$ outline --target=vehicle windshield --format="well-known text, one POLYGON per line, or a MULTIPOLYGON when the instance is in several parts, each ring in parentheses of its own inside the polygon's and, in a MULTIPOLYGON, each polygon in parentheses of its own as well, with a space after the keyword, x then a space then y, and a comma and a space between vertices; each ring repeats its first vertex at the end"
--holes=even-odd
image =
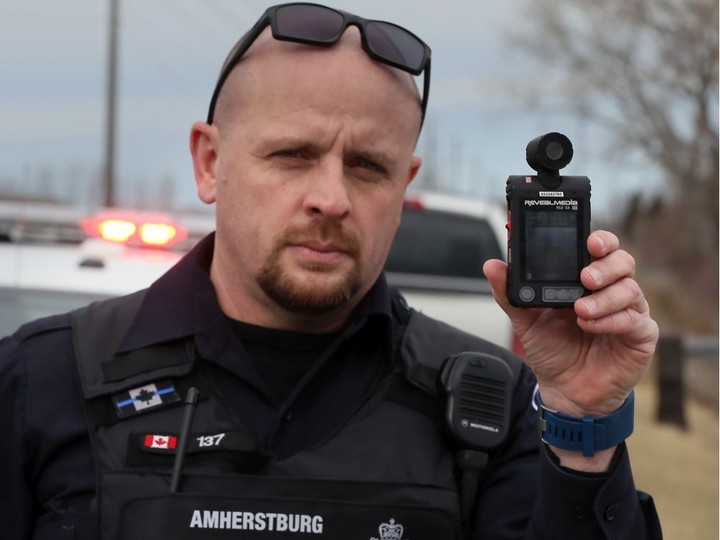
POLYGON ((405 210, 385 268, 387 272, 485 280, 482 268, 485 261, 492 258, 502 258, 502 252, 492 228, 486 220, 444 212, 424 210, 417 211, 405 210))

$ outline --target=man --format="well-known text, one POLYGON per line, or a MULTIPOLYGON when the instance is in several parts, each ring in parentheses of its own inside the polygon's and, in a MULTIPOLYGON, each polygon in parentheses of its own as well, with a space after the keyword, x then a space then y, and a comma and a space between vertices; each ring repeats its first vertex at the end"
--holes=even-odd
POLYGON ((609 437, 579 451, 559 439, 548 449, 540 440, 532 403, 536 377, 543 406, 588 426, 604 417, 627 418, 633 390, 649 365, 658 333, 634 276, 634 262, 610 232, 595 232, 587 243, 594 262, 582 271, 582 281, 592 294, 578 301, 573 310, 523 310, 510 307, 505 296, 505 265, 489 260, 484 270, 526 350, 532 372, 509 353, 411 312, 385 282, 381 271, 399 221, 405 191, 422 163, 413 153, 423 118, 429 84, 419 97, 410 74, 429 76, 429 49, 413 35, 394 25, 375 23, 307 3, 270 8, 230 55, 218 83, 208 120, 192 126, 191 149, 199 198, 217 206, 217 230, 147 291, 27 325, 0 346, 0 473, 3 538, 279 538, 316 537, 352 539, 523 538, 660 538, 651 498, 634 490, 625 444, 609 437), (460 495, 463 473, 453 462, 465 448, 445 437, 434 409, 438 395, 417 374, 430 368, 431 381, 441 366, 436 356, 470 350, 498 355, 513 372, 512 426, 504 444, 489 454, 487 467, 476 471, 477 489, 460 495))

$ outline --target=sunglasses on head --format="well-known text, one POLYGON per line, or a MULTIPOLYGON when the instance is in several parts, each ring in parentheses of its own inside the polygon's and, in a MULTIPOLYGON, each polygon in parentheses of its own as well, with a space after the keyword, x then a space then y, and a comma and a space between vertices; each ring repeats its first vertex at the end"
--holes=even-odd
POLYGON ((210 104, 207 122, 212 125, 216 103, 222 87, 230 73, 264 29, 270 25, 274 39, 324 47, 328 47, 337 42, 350 25, 355 25, 360 30, 362 47, 369 56, 375 60, 417 76, 424 72, 423 92, 421 102, 421 126, 424 119, 429 95, 431 50, 423 41, 414 34, 399 26, 389 22, 370 20, 321 5, 309 3, 290 3, 273 6, 267 9, 250 31, 239 42, 225 63, 218 79, 210 104))

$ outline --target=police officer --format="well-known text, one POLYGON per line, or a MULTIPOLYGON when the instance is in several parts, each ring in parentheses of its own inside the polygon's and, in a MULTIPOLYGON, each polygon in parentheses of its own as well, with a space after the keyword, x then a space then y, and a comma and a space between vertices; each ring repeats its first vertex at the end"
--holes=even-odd
POLYGON ((590 294, 569 310, 521 310, 510 307, 505 296, 505 265, 499 259, 487 262, 484 271, 528 354, 527 366, 505 351, 413 312, 386 283, 381 271, 400 218, 405 191, 421 166, 414 149, 425 112, 429 90, 430 50, 419 38, 399 26, 370 21, 315 4, 290 4, 269 8, 227 57, 206 121, 193 124, 190 143, 199 198, 217 208, 217 229, 148 290, 28 324, 0 344, 0 525, 3 539, 272 538, 394 539, 483 538, 660 538, 651 498, 635 490, 624 440, 632 423, 632 390, 648 367, 658 333, 634 276, 635 263, 610 232, 596 231, 587 242, 593 261, 581 274, 590 294), (499 357, 512 375, 509 430, 502 444, 488 453, 486 466, 476 471, 469 514, 463 514, 462 472, 454 459, 464 448, 447 437, 433 405, 438 398, 432 383, 446 356, 471 350, 499 357), (537 432, 538 409, 542 415, 544 444, 537 432), (425 80, 417 89, 412 75, 425 80))

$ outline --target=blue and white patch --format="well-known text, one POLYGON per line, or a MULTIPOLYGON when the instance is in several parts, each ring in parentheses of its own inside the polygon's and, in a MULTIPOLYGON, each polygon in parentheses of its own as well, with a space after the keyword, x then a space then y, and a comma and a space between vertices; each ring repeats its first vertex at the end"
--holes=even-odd
POLYGON ((180 397, 170 380, 163 380, 141 386, 113 396, 113 401, 118 417, 123 418, 145 412, 180 401, 180 397))

